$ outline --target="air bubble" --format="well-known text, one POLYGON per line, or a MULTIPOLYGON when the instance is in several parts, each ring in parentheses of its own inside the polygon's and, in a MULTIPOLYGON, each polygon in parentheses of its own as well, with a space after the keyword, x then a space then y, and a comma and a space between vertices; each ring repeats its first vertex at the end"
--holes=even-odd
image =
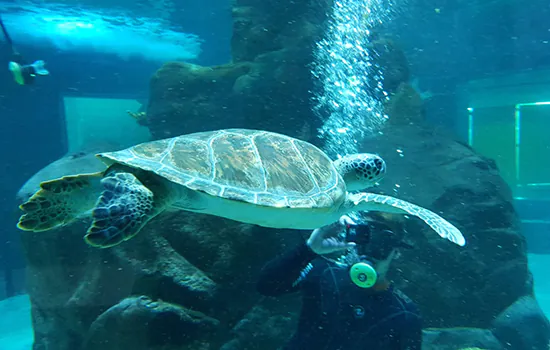
POLYGON ((366 137, 377 133, 388 118, 383 112, 382 102, 376 96, 384 100, 389 96, 383 89, 383 74, 371 62, 372 53, 367 50, 371 43, 371 31, 374 26, 387 21, 392 13, 390 0, 342 0, 334 3, 325 37, 317 43, 312 74, 320 84, 313 98, 315 104, 315 111, 324 122, 318 133, 325 139, 325 150, 332 157, 342 154, 358 153, 358 144, 366 137), (345 133, 340 132, 345 129, 345 133))

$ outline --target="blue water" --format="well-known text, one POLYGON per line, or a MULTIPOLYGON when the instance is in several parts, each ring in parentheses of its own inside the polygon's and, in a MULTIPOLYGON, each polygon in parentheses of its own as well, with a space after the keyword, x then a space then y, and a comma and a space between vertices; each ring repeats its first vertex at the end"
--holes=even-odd
POLYGON ((535 293, 538 301, 546 315, 546 316, 550 318, 550 280, 548 277, 548 268, 550 265, 550 255, 534 254, 529 254, 529 266, 534 276, 535 286, 535 293))
POLYGON ((27 295, 21 295, 0 301, 0 325, 0 350, 28 350, 32 349, 33 337, 30 310, 30 302, 27 295))

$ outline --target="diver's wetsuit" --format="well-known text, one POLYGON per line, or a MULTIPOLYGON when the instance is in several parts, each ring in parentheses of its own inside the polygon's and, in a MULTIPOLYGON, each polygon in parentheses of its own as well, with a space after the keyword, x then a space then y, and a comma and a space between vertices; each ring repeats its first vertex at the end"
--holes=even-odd
POLYGON ((350 280, 348 268, 341 268, 315 254, 304 242, 297 248, 270 262, 263 268, 257 287, 261 295, 274 296, 297 291, 301 291, 303 295, 303 304, 297 331, 291 340, 283 349, 287 350, 420 350, 422 334, 421 319, 417 306, 403 294, 392 287, 383 291, 372 291, 358 287, 350 280))

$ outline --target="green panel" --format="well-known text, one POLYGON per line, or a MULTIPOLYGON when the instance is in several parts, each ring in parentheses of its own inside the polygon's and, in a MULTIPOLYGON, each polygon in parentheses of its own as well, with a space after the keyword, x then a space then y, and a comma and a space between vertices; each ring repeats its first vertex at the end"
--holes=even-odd
POLYGON ((470 114, 471 120, 470 126, 471 142, 472 147, 481 154, 496 161, 502 177, 511 185, 515 185, 515 106, 505 106, 500 107, 474 108, 470 114))
POLYGON ((536 184, 550 184, 550 106, 546 105, 521 106, 520 111, 520 138, 519 157, 520 161, 519 172, 519 182, 521 185, 536 184))
POLYGON ((142 105, 135 100, 131 99, 99 98, 73 97, 64 97, 65 115, 69 153, 84 151, 110 150, 119 149, 150 140, 151 136, 147 128, 138 124, 135 119, 128 115, 127 111, 136 112, 142 105))

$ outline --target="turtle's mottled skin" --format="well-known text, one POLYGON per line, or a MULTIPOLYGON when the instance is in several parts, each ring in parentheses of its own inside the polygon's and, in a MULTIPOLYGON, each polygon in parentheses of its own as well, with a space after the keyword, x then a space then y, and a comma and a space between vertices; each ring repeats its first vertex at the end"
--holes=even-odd
POLYGON ((40 190, 20 207, 25 212, 17 226, 23 230, 44 231, 70 222, 92 210, 93 222, 85 237, 89 244, 99 247, 109 247, 135 236, 148 221, 168 207, 214 215, 252 224, 276 228, 312 229, 337 221, 342 214, 359 210, 374 210, 412 214, 422 219, 440 235, 460 245, 464 245, 465 241, 458 229, 431 211, 392 197, 369 193, 349 193, 373 185, 385 174, 385 163, 380 157, 370 154, 349 155, 333 162, 326 154, 312 144, 283 135, 264 131, 240 129, 230 129, 190 134, 141 144, 121 151, 97 154, 98 158, 109 166, 103 173, 74 175, 42 183, 40 190))

